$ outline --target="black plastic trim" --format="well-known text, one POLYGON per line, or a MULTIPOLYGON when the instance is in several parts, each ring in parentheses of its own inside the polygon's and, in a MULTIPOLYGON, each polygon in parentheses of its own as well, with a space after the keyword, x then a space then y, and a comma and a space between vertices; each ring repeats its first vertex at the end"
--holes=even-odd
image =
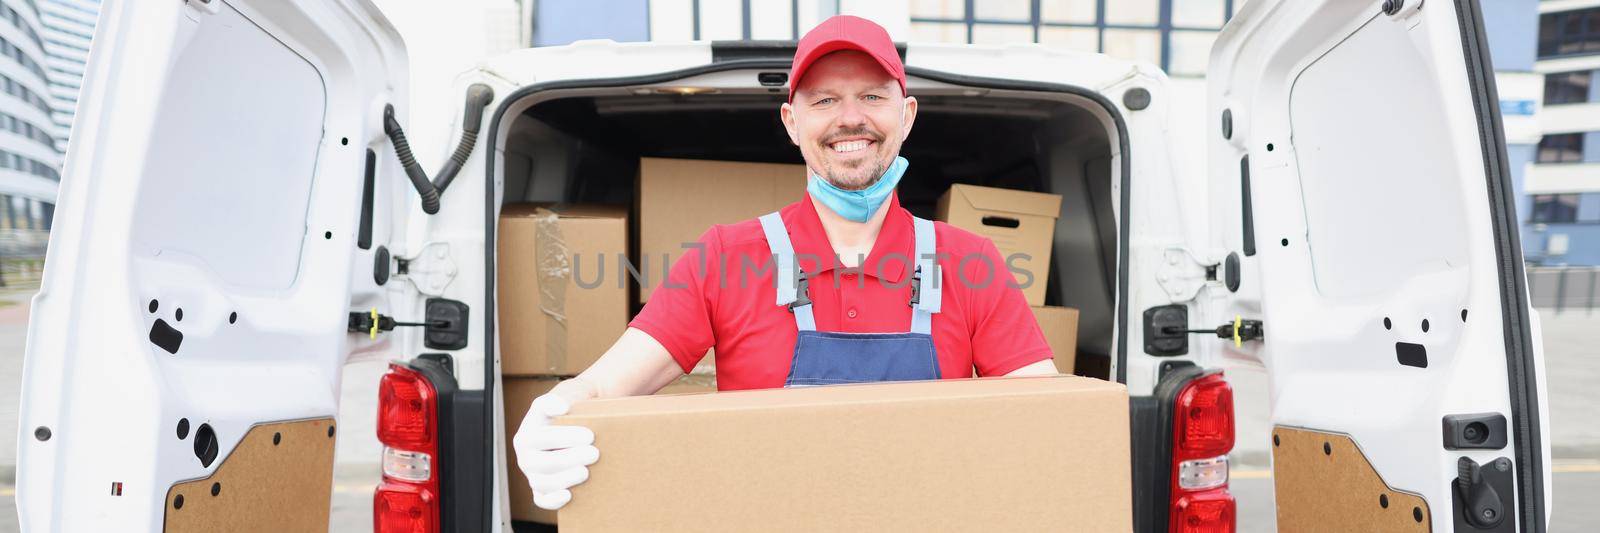
MULTIPOLYGON (((1129 260, 1126 245, 1131 221, 1131 155, 1126 121, 1113 103, 1097 92, 1071 85, 965 76, 924 69, 907 67, 907 75, 951 84, 1006 90, 1067 93, 1093 101, 1107 112, 1114 122, 1121 156, 1120 213, 1118 240, 1117 322, 1126 325, 1128 321, 1128 282, 1129 260)), ((756 54, 728 44, 713 42, 712 46, 714 63, 669 72, 629 77, 555 81, 531 84, 513 91, 498 105, 487 131, 485 154, 496 154, 501 124, 513 104, 538 92, 564 89, 618 87, 659 83, 710 73, 744 69, 790 69, 793 49, 789 48, 790 57, 773 57, 773 51, 782 48, 766 44, 766 54, 756 54)), ((488 314, 496 309, 495 297, 496 285, 495 271, 497 202, 495 187, 485 187, 485 281, 484 308, 488 314)), ((496 316, 482 317, 484 328, 484 398, 493 398, 495 382, 496 316)), ((1126 384, 1127 327, 1118 327, 1115 381, 1126 384)), ((493 402, 485 401, 483 409, 483 435, 493 435, 493 402)), ((495 157, 485 157, 486 182, 493 185, 496 170, 495 157)), ((483 457, 494 457, 494 438, 483 438, 482 449, 483 457)), ((481 501, 483 517, 493 516, 493 506, 499 504, 486 497, 481 501)), ((486 495, 493 494, 493 475, 488 475, 483 481, 486 495)), ((905 45, 897 46, 904 57, 905 45)))
POLYGON ((370 148, 365 151, 365 160, 362 198, 358 233, 357 244, 359 248, 364 250, 372 248, 372 241, 375 183, 376 153, 370 148))
POLYGON ((1254 256, 1257 250, 1253 217, 1252 186, 1251 186, 1249 156, 1245 155, 1240 162, 1240 180, 1242 227, 1242 249, 1245 256, 1254 256))
MULTIPOLYGON (((710 43, 713 64, 720 64, 735 61, 756 60, 781 62, 783 70, 787 72, 792 65, 792 60, 798 46, 798 40, 735 40, 733 41, 714 41, 710 43)), ((907 48, 905 43, 897 42, 896 46, 899 57, 904 63, 907 48)))
POLYGON ((1506 432, 1507 420, 1501 413, 1490 412, 1473 414, 1455 414, 1443 416, 1441 424, 1443 447, 1448 450, 1475 449, 1503 449, 1507 442, 1506 432))
POLYGON ((1224 286, 1231 292, 1237 293, 1241 285, 1242 277, 1241 269, 1243 265, 1238 252, 1231 252, 1226 257, 1224 263, 1224 286))
MULTIPOLYGON (((1161 400, 1152 396, 1130 396, 1130 461, 1135 465, 1164 465, 1162 442, 1171 441, 1170 425, 1164 428, 1160 423, 1161 410, 1161 400)), ((1132 468, 1132 503, 1134 532, 1153 533, 1159 531, 1153 522, 1155 513, 1165 515, 1165 494, 1157 494, 1156 485, 1167 486, 1167 468, 1140 468, 1136 466, 1132 468)))
POLYGON ((1159 358, 1189 354, 1189 320, 1185 304, 1168 304, 1144 309, 1143 318, 1144 353, 1159 358))
POLYGON ((440 476, 440 531, 447 532, 487 531, 487 516, 475 512, 485 497, 484 486, 478 479, 491 468, 484 463, 485 458, 475 452, 472 444, 481 439, 481 424, 477 423, 477 405, 483 396, 476 391, 461 390, 449 366, 449 359, 424 354, 402 363, 427 379, 435 391, 438 422, 439 460, 435 465, 440 476))
POLYGON ((1547 530, 1545 519, 1546 497, 1544 491, 1543 436, 1539 421, 1537 379, 1531 333, 1523 259, 1503 127, 1493 67, 1479 0, 1456 0, 1455 4, 1471 92, 1478 117, 1479 136, 1495 240, 1509 390, 1516 479, 1518 531, 1542 533, 1547 530))

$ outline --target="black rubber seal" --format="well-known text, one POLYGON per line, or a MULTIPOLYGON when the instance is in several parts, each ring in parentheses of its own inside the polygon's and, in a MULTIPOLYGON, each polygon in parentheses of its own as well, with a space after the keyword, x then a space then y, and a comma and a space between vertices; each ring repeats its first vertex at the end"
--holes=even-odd
POLYGON ((1479 134, 1498 263, 1499 286, 1512 420, 1511 433, 1515 447, 1517 504, 1520 531, 1542 533, 1546 531, 1542 432, 1539 424, 1538 395, 1523 258, 1501 114, 1493 67, 1479 0, 1456 0, 1455 4, 1469 82, 1478 119, 1479 134))

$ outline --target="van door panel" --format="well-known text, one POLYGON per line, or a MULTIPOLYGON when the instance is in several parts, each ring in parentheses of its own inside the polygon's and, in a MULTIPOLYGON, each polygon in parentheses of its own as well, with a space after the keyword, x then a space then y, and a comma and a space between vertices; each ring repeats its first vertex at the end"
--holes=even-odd
MULTIPOLYGON (((1221 323, 1240 316, 1265 322, 1265 341, 1236 345, 1208 340, 1201 349, 1229 358, 1260 361, 1269 377, 1272 427, 1341 435, 1361 454, 1390 491, 1419 496, 1423 524, 1441 532, 1453 528, 1452 492, 1463 456, 1481 465, 1509 455, 1518 473, 1514 520, 1523 531, 1542 531, 1546 520, 1544 500, 1548 446, 1542 438, 1538 341, 1528 312, 1513 208, 1504 199, 1510 181, 1477 0, 1403 2, 1404 8, 1386 14, 1383 2, 1343 0, 1258 0, 1249 3, 1224 30, 1212 52, 1208 111, 1210 199, 1239 207, 1248 196, 1250 213, 1213 209, 1209 245, 1242 253, 1239 292, 1215 291, 1202 311, 1203 323, 1221 323), (1443 417, 1471 413, 1497 413, 1509 419, 1504 450, 1447 449, 1440 432, 1443 417), (1245 253, 1243 220, 1251 220, 1256 254, 1245 253), (1231 116, 1231 131, 1222 134, 1224 112, 1231 116)), ((1280 492, 1279 516, 1306 516, 1320 498, 1280 492)), ((1383 513, 1375 493, 1366 512, 1383 513)))
MULTIPOLYGON (((26 531, 155 531, 175 514, 250 494, 245 486, 221 487, 218 497, 193 482, 252 461, 234 456, 254 428, 318 421, 322 447, 310 475, 298 464, 245 468, 282 487, 327 485, 342 366, 352 353, 393 353, 386 336, 375 340, 345 332, 350 310, 376 308, 385 314, 409 296, 378 287, 373 275, 375 251, 357 247, 367 149, 390 154, 378 117, 384 103, 407 106, 405 52, 398 35, 367 0, 177 0, 104 3, 59 191, 47 271, 32 307, 22 380, 17 482, 20 525, 26 531), (176 508, 178 490, 192 506, 176 508)), ((380 157, 373 171, 378 185, 371 231, 382 245, 403 242, 405 188, 383 185, 404 178, 392 157, 380 157)))

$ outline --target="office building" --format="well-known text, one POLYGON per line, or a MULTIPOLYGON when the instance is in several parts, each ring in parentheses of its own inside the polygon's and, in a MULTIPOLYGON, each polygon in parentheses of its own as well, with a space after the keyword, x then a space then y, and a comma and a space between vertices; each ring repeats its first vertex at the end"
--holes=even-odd
POLYGON ((18 239, 33 242, 42 237, 28 233, 48 230, 60 177, 61 154, 58 148, 59 128, 52 118, 51 94, 43 27, 36 3, 30 0, 0 0, 0 56, 0 88, 4 89, 0 97, 0 245, 18 239))
POLYGON ((1587 0, 1539 1, 1534 71, 1544 76, 1543 108, 1540 112, 1540 139, 1534 152, 1528 155, 1531 165, 1525 181, 1524 253, 1531 263, 1551 265, 1600 265, 1600 84, 1595 83, 1600 66, 1600 1, 1587 0))
POLYGON ((70 131, 100 4, 99 0, 38 0, 50 87, 50 97, 53 109, 52 118, 59 130, 58 144, 64 153, 70 131))

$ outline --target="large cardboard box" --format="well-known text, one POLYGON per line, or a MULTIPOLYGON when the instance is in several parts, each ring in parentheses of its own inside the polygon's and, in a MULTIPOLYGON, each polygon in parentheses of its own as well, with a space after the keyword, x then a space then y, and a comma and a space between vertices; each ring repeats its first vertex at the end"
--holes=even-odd
MULTIPOLYGON (((531 490, 528 480, 517 465, 518 458, 512 445, 512 439, 521 426, 521 422, 535 398, 550 391, 562 378, 552 377, 504 377, 502 381, 506 430, 505 436, 508 464, 508 492, 513 520, 546 524, 557 524, 557 513, 539 508, 533 503, 531 490)), ((691 374, 682 376, 661 390, 657 395, 716 392, 716 387, 714 375, 691 374)))
POLYGON ((1033 313, 1053 353, 1055 365, 1060 373, 1069 375, 1074 373, 1079 311, 1073 308, 1049 306, 1032 307, 1033 313))
POLYGON ((1128 397, 1121 384, 1073 376, 1052 376, 911 382, 609 399, 581 402, 557 422, 593 428, 602 457, 559 516, 564 532, 714 531, 1130 531, 1132 526, 1128 397))
POLYGON ((936 219, 990 238, 996 245, 1007 265, 1028 272, 1032 277, 1031 283, 1025 276, 1018 275, 1018 283, 1028 284, 1022 290, 1030 306, 1044 306, 1055 225, 1063 198, 1059 195, 961 184, 954 184, 938 201, 936 219), (1027 259, 1009 260, 1015 254, 1026 254, 1027 259))
POLYGON ((640 302, 647 302, 654 288, 664 283, 666 272, 684 251, 684 245, 693 243, 714 224, 730 224, 757 217, 777 210, 803 198, 808 173, 803 165, 651 158, 641 158, 638 189, 640 256, 637 263, 641 273, 640 302))
POLYGON ((628 281, 619 268, 627 252, 627 209, 617 206, 513 204, 503 208, 499 224, 497 296, 500 321, 501 363, 503 375, 575 375, 588 367, 618 339, 629 323, 628 281))

